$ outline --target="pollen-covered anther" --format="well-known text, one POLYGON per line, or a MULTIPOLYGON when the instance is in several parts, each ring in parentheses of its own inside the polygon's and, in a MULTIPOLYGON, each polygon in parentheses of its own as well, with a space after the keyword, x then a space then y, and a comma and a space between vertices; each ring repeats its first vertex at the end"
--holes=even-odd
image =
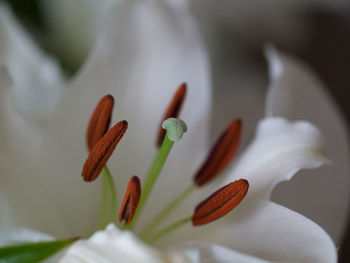
POLYGON ((215 143, 205 161, 198 171, 194 178, 195 183, 199 186, 203 185, 215 178, 228 164, 233 157, 237 150, 241 137, 242 126, 242 122, 239 118, 231 122, 224 131, 215 143))
POLYGON ((128 125, 127 121, 124 120, 117 123, 110 129, 104 135, 95 145, 91 150, 88 157, 85 162, 83 169, 82 176, 85 181, 91 181, 95 180, 100 173, 102 169, 112 154, 118 143, 120 141, 127 129, 128 125))
POLYGON ((119 222, 121 222, 127 225, 131 222, 135 213, 137 207, 140 200, 141 192, 141 187, 139 178, 136 176, 132 176, 128 184, 127 189, 125 193, 121 208, 119 214, 119 222))
POLYGON ((114 107, 114 99, 112 95, 107 95, 102 97, 91 116, 90 119, 87 130, 86 138, 88 149, 91 150, 96 143, 100 140, 107 131, 109 127, 111 119, 113 107, 114 107))
POLYGON ((239 205, 246 195, 249 187, 248 181, 244 179, 240 179, 221 188, 215 192, 205 200, 198 205, 195 209, 195 211, 192 217, 192 225, 197 226, 207 224, 218 219, 222 217, 228 213, 233 209, 239 205))
POLYGON ((173 96, 173 97, 162 119, 158 134, 157 140, 157 144, 159 148, 160 147, 163 141, 166 131, 161 127, 163 122, 164 121, 169 118, 177 118, 179 115, 184 101, 186 96, 187 91, 187 87, 186 83, 182 83, 179 87, 173 96))

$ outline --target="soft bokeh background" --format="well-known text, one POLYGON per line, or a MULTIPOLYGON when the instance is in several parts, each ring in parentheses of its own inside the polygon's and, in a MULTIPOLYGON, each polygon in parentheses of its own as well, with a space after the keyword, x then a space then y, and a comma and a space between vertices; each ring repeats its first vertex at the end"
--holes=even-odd
MULTIPOLYGON (((238 17, 223 13, 224 8, 208 9, 214 19, 222 19, 222 27, 216 22, 217 30, 223 30, 226 43, 235 47, 236 57, 242 57, 243 67, 248 65, 251 69, 265 67, 266 62, 262 56, 261 48, 267 41, 272 42, 280 49, 290 52, 307 62, 316 70, 343 111, 347 120, 350 120, 350 28, 350 4, 330 7, 321 1, 317 4, 308 5, 293 12, 285 12, 290 9, 289 1, 278 2, 274 1, 266 1, 266 5, 263 6, 264 10, 241 4, 244 15, 238 17), (225 27, 228 19, 232 19, 233 30, 225 27), (292 17, 285 17, 288 13, 292 17)), ((75 74, 86 53, 77 54, 78 58, 73 60, 63 52, 64 47, 58 45, 50 35, 50 30, 46 23, 38 0, 8 0, 18 16, 24 24, 36 38, 41 46, 49 52, 57 56, 67 75, 75 74)), ((350 227, 340 248, 340 262, 350 262, 350 227)), ((237 1, 237 5, 246 1, 237 1)), ((203 23, 210 23, 210 21, 199 21, 203 23)), ((223 6, 229 1, 222 1, 223 6)), ((250 1, 252 6, 257 1, 250 1)), ((210 0, 203 0, 204 3, 210 0)), ((198 11, 194 7, 194 12, 198 11)))

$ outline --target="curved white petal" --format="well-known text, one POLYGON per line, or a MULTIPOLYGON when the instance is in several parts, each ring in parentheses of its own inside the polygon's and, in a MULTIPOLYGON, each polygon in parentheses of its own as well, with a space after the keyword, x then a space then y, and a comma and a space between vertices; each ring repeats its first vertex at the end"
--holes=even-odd
POLYGON ((232 212, 230 216, 222 222, 213 223, 213 225, 196 229, 194 237, 198 240, 203 240, 207 235, 211 235, 211 241, 216 240, 216 243, 229 247, 237 251, 273 262, 324 263, 337 263, 337 252, 334 244, 326 232, 319 226, 305 217, 285 207, 269 201, 245 202, 243 201, 242 205, 232 212))
POLYGON ((14 83, 11 93, 11 97, 14 101, 14 108, 20 109, 22 113, 37 119, 40 117, 47 116, 50 111, 63 85, 63 79, 57 63, 40 51, 34 42, 17 21, 8 6, 1 2, 0 7, 0 63, 5 64, 14 83))
POLYGON ((267 97, 266 113, 276 116, 282 116, 292 120, 303 119, 311 122, 317 126, 325 137, 327 154, 333 165, 323 167, 314 171, 308 171, 306 176, 294 178, 290 183, 278 186, 272 199, 293 209, 314 220, 325 228, 335 241, 340 241, 346 225, 349 208, 349 193, 348 186, 350 182, 349 171, 350 173, 349 161, 350 157, 348 131, 344 120, 335 103, 327 92, 323 85, 309 67, 282 52, 278 54, 276 50, 269 48, 267 54, 270 66, 270 85, 267 97), (300 194, 295 196, 295 190, 300 194), (317 187, 312 186, 317 182, 317 187), (313 200, 318 200, 316 205, 313 200))
MULTIPOLYGON (((95 218, 99 207, 92 203, 98 201, 99 183, 89 184, 82 182, 80 175, 82 165, 87 155, 85 143, 85 130, 91 113, 100 98, 107 93, 113 94, 117 100, 112 123, 125 118, 129 123, 128 130, 108 164, 116 181, 120 200, 130 176, 134 174, 144 177, 148 170, 156 150, 155 143, 156 134, 164 111, 178 85, 186 80, 188 87, 188 94, 181 116, 188 126, 188 131, 180 141, 176 143, 154 192, 159 193, 167 192, 170 199, 178 185, 183 185, 184 180, 190 182, 192 173, 206 154, 210 103, 209 76, 206 53, 201 43, 196 26, 184 7, 172 6, 162 1, 154 0, 149 1, 127 0, 110 10, 108 20, 86 65, 71 85, 60 102, 55 116, 52 120, 50 130, 52 136, 44 149, 43 164, 39 169, 41 174, 51 173, 55 180, 64 190, 53 189, 49 200, 54 200, 60 190, 60 200, 56 202, 63 214, 68 218, 73 232, 82 227, 78 214, 85 219, 95 218), (68 205, 79 208, 79 213, 68 205), (77 190, 80 194, 76 195, 77 190)), ((147 212, 165 202, 169 199, 158 198, 156 194, 151 196, 147 212)), ((147 213, 151 217, 151 212, 147 213)))
POLYGON ((160 263, 165 262, 162 255, 151 247, 145 244, 129 231, 122 231, 112 224, 109 224, 105 230, 96 232, 92 237, 87 240, 78 241, 73 244, 59 262, 64 263, 97 263, 95 262, 106 263, 120 262, 127 263, 137 263, 141 262, 148 263, 160 263))
POLYGON ((293 175, 301 169, 306 168, 310 169, 319 167, 323 164, 328 162, 325 156, 325 152, 323 139, 319 131, 311 124, 305 121, 289 122, 282 118, 265 118, 258 125, 255 138, 238 160, 226 181, 227 182, 241 178, 247 179, 250 185, 248 198, 262 198, 269 199, 271 192, 277 183, 286 180, 290 180, 293 175))
POLYGON ((171 248, 169 253, 174 253, 175 258, 177 254, 180 255, 185 255, 191 263, 226 263, 230 262, 249 263, 267 263, 269 262, 255 257, 232 250, 225 247, 214 244, 198 243, 192 243, 184 243, 171 248))

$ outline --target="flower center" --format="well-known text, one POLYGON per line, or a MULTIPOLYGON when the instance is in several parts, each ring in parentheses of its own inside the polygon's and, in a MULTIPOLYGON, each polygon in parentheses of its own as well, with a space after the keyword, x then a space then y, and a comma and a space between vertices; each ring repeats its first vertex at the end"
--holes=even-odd
MULTIPOLYGON (((239 205, 247 193, 249 186, 247 180, 241 179, 233 182, 219 189, 198 205, 195 209, 193 214, 173 223, 162 229, 155 231, 159 224, 196 189, 209 183, 221 173, 236 153, 240 140, 242 128, 242 120, 236 119, 229 124, 213 146, 205 160, 194 176, 193 182, 166 206, 155 217, 139 234, 140 238, 150 243, 154 242, 183 225, 190 222, 195 226, 207 224, 222 217, 239 205)), ((89 154, 84 165, 82 173, 83 179, 87 182, 93 181, 101 174, 103 178, 103 193, 99 228, 103 228, 109 223, 116 221, 116 192, 114 182, 106 163, 127 130, 128 125, 127 121, 120 121, 108 130, 114 104, 114 98, 110 95, 106 95, 100 101, 96 107, 89 121, 86 138, 89 154)), ((122 229, 132 230, 139 217, 158 178, 170 152, 175 142, 181 139, 187 129, 186 124, 178 118, 187 92, 187 85, 182 83, 175 93, 164 115, 157 139, 158 152, 141 187, 140 179, 136 176, 132 176, 127 187, 119 214, 119 220, 122 229)))

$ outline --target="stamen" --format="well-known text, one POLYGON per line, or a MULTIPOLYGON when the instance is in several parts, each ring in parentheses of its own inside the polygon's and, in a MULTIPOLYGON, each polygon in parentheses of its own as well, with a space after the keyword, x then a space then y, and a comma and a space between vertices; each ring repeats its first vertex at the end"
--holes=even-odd
POLYGON ((195 209, 195 211, 192 217, 192 225, 197 226, 207 224, 222 217, 228 213, 237 206, 243 199, 246 195, 249 187, 248 181, 244 179, 240 179, 229 184, 223 187, 215 192, 205 200, 198 205, 195 209))
POLYGON ((195 183, 199 186, 201 186, 212 180, 214 178, 225 168, 234 155, 238 147, 241 137, 242 123, 240 119, 238 119, 231 122, 226 129, 221 135, 211 150, 207 158, 197 173, 194 178, 195 183))
POLYGON ((162 119, 158 134, 157 141, 157 146, 160 147, 164 139, 165 134, 166 132, 165 131, 161 126, 164 121, 169 118, 176 118, 178 117, 182 107, 187 91, 187 87, 186 83, 182 83, 179 87, 175 93, 162 119))
POLYGON ((127 129, 128 125, 127 121, 124 120, 119 122, 110 129, 97 143, 91 150, 89 155, 85 162, 83 169, 82 175, 85 181, 91 181, 95 180, 100 173, 102 169, 112 154, 118 143, 120 141, 127 129))
POLYGON ((150 237, 146 236, 141 236, 147 243, 152 243, 168 234, 178 228, 191 221, 194 226, 197 226, 207 224, 222 217, 228 213, 237 206, 243 199, 247 193, 249 186, 248 181, 244 179, 241 179, 229 184, 225 186, 218 190, 205 200, 199 204, 196 208, 194 213, 192 217, 188 217, 184 218, 161 229, 157 233, 150 237))
POLYGON ((88 125, 86 137, 87 145, 90 152, 93 147, 103 136, 107 131, 109 127, 111 119, 113 107, 114 107, 114 99, 112 95, 105 95, 100 101, 92 114, 88 125))
POLYGON ((119 222, 123 222, 127 226, 131 221, 132 220, 139 202, 141 194, 141 190, 140 181, 138 177, 137 176, 133 176, 130 180, 128 184, 127 188, 122 204, 119 215, 119 222))

